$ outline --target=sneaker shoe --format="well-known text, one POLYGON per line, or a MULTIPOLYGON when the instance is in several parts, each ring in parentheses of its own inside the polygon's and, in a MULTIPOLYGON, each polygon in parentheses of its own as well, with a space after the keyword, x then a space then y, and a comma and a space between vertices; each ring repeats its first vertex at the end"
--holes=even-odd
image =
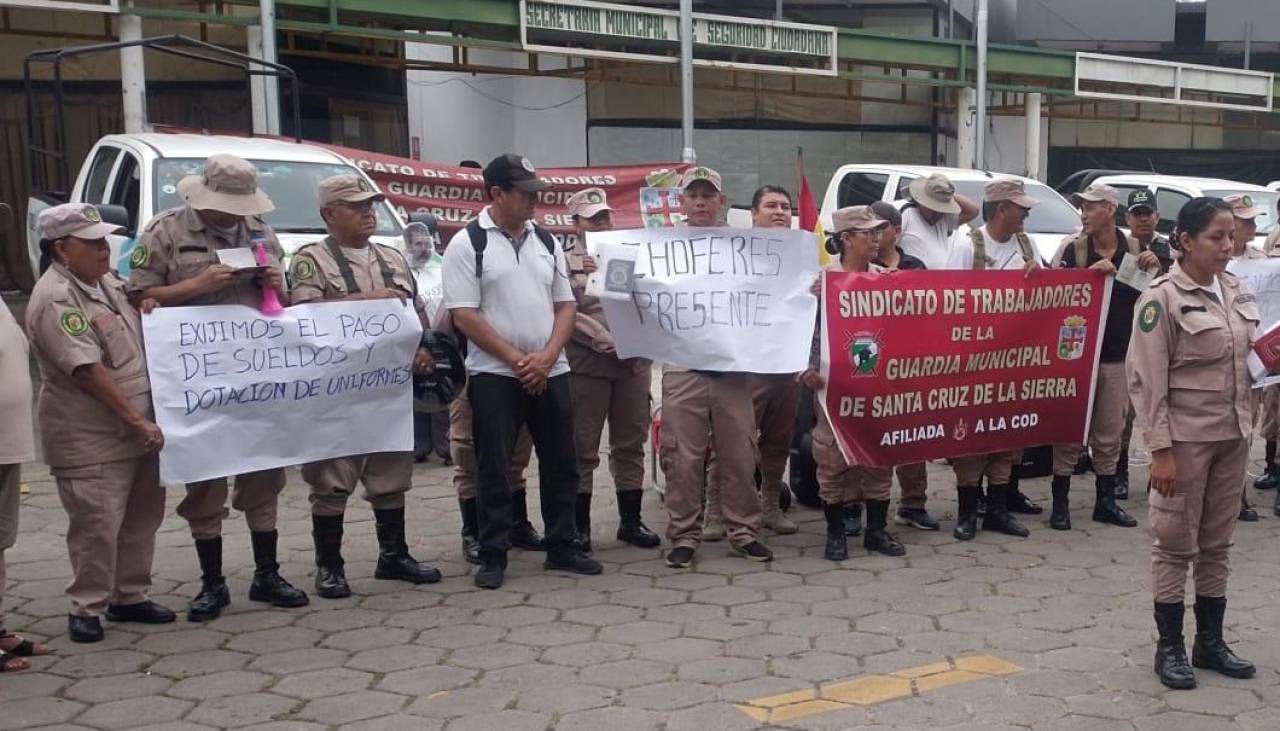
POLYGON ((929 531, 936 531, 940 529, 940 525, 924 508, 901 508, 897 513, 894 522, 899 525, 910 526, 920 530, 929 531))
POLYGON ((670 550, 667 554, 665 560, 666 565, 671 568, 682 569, 689 568, 692 564, 695 552, 693 548, 686 546, 679 546, 670 550))
POLYGON ((732 546, 732 552, 736 555, 754 562, 769 562, 773 560, 773 554, 768 548, 758 541, 754 540, 741 546, 732 546))

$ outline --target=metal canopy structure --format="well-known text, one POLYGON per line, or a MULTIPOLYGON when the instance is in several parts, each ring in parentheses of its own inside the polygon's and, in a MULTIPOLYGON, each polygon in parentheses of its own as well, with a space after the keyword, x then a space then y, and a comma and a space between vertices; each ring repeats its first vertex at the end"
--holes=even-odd
POLYGON ((72 180, 68 162, 64 103, 65 95, 62 67, 64 61, 74 58, 139 47, 201 62, 241 69, 248 79, 259 75, 286 79, 291 83, 292 111, 295 139, 300 142, 301 121, 297 77, 293 70, 284 65, 266 61, 179 34, 130 41, 81 46, 33 52, 24 60, 24 84, 27 112, 27 139, 33 191, 68 191, 72 180), (38 124, 35 81, 32 72, 35 64, 52 64, 53 92, 55 97, 53 143, 45 143, 43 126, 38 124), (39 163, 42 158, 53 160, 58 178, 56 183, 48 179, 47 167, 39 163))

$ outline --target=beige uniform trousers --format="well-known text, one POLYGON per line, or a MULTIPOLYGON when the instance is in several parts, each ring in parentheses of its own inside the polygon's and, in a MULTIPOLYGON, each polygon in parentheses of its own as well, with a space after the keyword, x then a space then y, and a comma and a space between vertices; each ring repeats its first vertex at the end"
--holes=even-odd
POLYGON ((1275 441, 1280 439, 1280 416, 1277 412, 1280 408, 1280 385, 1272 385, 1263 389, 1263 395, 1258 433, 1265 441, 1275 441))
POLYGON ((579 494, 592 494, 593 476, 600 463, 600 443, 606 418, 609 426, 609 468, 618 492, 644 490, 644 450, 651 420, 649 400, 651 383, 651 371, 647 368, 638 374, 619 367, 612 378, 571 373, 571 381, 574 409, 574 434, 580 473, 579 494))
MULTIPOLYGON (((1125 362, 1099 363, 1093 403, 1093 410, 1088 438, 1094 473, 1101 476, 1116 475, 1116 468, 1124 438, 1130 405, 1125 367, 1125 362)), ((1072 476, 1082 449, 1081 445, 1065 444, 1054 444, 1053 449, 1053 475, 1058 476, 1072 476)))
MULTIPOLYGON (((20 488, 20 464, 0 464, 0 608, 2 608, 6 578, 5 551, 15 544, 18 532, 20 488)), ((4 629, 4 615, 0 610, 0 632, 4 629)))
MULTIPOLYGON (((285 487, 286 475, 283 467, 241 474, 234 477, 235 483, 231 496, 231 506, 245 514, 246 522, 252 532, 267 532, 275 530, 279 495, 285 487)), ((188 522, 193 537, 197 540, 219 538, 223 521, 229 514, 226 505, 228 489, 228 477, 187 484, 187 493, 176 512, 188 522)))
POLYGON ((753 391, 752 398, 758 432, 757 442, 759 466, 765 487, 774 495, 779 494, 783 486, 783 478, 794 432, 801 392, 801 387, 793 374, 753 374, 751 378, 753 391))
POLYGON ((1172 448, 1176 469, 1175 494, 1165 497, 1152 490, 1149 494, 1149 526, 1153 537, 1152 558, 1152 581, 1154 601, 1161 603, 1183 602, 1188 568, 1194 568, 1195 595, 1210 597, 1225 597, 1229 570, 1229 551, 1239 511, 1248 451, 1249 439, 1239 438, 1214 442, 1173 442, 1172 448))
POLYGON ((150 584, 156 534, 165 514, 165 493, 159 484, 158 455, 151 454, 139 458, 77 467, 52 469, 61 502, 69 518, 66 538, 73 576, 65 592, 72 603, 72 614, 79 616, 100 616, 109 605, 128 605, 145 601, 150 584))
POLYGON ((721 500, 724 523, 731 542, 738 547, 754 540, 762 515, 762 505, 754 481, 755 414, 750 397, 750 376, 742 373, 711 374, 688 371, 668 371, 663 374, 660 462, 667 481, 664 503, 669 513, 668 538, 673 548, 682 546, 696 548, 701 540, 702 487, 706 476, 707 449, 712 445, 717 455, 722 489, 721 500))
MULTIPOLYGON (((450 449, 455 468, 453 482, 459 500, 475 499, 476 495, 477 465, 472 434, 472 411, 465 392, 450 404, 450 449)), ((527 428, 521 426, 512 455, 512 462, 508 480, 513 492, 526 489, 524 473, 530 462, 533 448, 532 441, 527 428)))
POLYGON ((1007 485, 1010 480, 1013 465, 1020 459, 1021 450, 954 458, 951 460, 956 479, 956 488, 977 487, 985 474, 988 485, 1007 485))
POLYGON ((924 510, 927 500, 927 488, 928 484, 926 463, 919 462, 910 464, 900 465, 894 468, 900 488, 900 508, 924 510))
POLYGON ((362 484, 364 496, 374 510, 390 510, 404 508, 405 494, 412 486, 413 452, 379 452, 321 460, 305 464, 301 469, 303 479, 310 486, 309 499, 313 516, 343 516, 347 502, 358 484, 362 484))
POLYGON ((816 432, 813 442, 813 454, 817 467, 818 494, 823 503, 833 505, 851 502, 878 501, 888 501, 890 497, 894 470, 888 467, 849 466, 835 441, 818 437, 816 432))

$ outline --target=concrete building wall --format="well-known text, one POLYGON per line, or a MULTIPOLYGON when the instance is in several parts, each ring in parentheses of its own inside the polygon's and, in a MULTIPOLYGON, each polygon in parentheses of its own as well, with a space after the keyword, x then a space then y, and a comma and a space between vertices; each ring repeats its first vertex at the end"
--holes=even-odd
MULTIPOLYGON (((1134 42, 1172 42, 1174 38, 1176 0, 1027 0, 1019 0, 1017 4, 1016 32, 1019 41, 1134 42)), ((1214 0, 1214 6, 1222 0, 1214 0)))
POLYGON ((1242 42, 1245 37, 1245 24, 1250 23, 1250 35, 1252 42, 1280 42, 1280 3, 1275 0, 1213 0, 1209 4, 1209 11, 1206 15, 1206 42, 1242 42))

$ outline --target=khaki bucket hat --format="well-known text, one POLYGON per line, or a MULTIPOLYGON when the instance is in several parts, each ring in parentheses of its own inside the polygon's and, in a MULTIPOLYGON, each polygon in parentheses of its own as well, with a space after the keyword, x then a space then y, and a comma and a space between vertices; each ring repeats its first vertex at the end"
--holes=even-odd
POLYGON ((256 168, 246 160, 230 154, 217 154, 207 158, 200 174, 184 177, 177 186, 189 206, 197 210, 212 210, 240 216, 262 215, 274 210, 275 206, 267 195, 258 186, 256 168))
POLYGON ((955 188, 951 181, 944 175, 940 173, 934 173, 925 178, 918 178, 910 183, 909 192, 911 199, 921 206, 941 214, 957 214, 961 213, 961 206, 954 200, 955 188))

